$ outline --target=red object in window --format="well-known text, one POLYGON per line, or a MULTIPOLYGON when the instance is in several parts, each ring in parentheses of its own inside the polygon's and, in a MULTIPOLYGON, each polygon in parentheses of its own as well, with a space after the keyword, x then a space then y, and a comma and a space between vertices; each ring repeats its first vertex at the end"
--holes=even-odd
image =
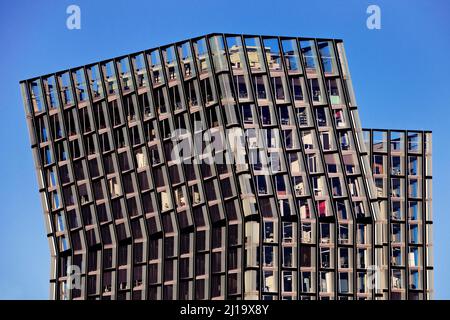
POLYGON ((322 218, 322 216, 326 216, 326 201, 320 201, 318 205, 319 214, 322 218))

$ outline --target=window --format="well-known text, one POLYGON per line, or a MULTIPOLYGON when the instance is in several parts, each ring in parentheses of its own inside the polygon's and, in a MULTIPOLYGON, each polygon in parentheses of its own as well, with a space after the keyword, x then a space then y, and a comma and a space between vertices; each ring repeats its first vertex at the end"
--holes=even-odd
POLYGON ((92 66, 87 68, 88 77, 90 81, 90 88, 93 99, 95 100, 103 97, 103 90, 101 78, 100 74, 100 70, 98 65, 94 65, 92 66))
POLYGON ((272 77, 272 82, 275 93, 275 99, 279 101, 280 102, 289 101, 286 90, 286 82, 284 77, 272 77))
POLYGON ((299 57, 296 40, 294 39, 292 39, 287 40, 283 40, 282 43, 283 52, 285 60, 286 65, 289 73, 292 73, 301 72, 301 68, 300 64, 299 57))
POLYGON ((350 274, 346 272, 339 272, 339 293, 345 294, 350 292, 350 285, 349 285, 351 274, 350 274))
POLYGON ((354 174, 359 172, 359 169, 358 162, 354 153, 350 153, 352 154, 347 154, 343 155, 345 169, 346 169, 347 174, 354 174))
POLYGON ((329 173, 340 173, 341 171, 340 161, 337 154, 325 154, 325 161, 328 172, 329 173))
POLYGON ((392 208, 391 219, 395 221, 399 221, 404 219, 403 201, 393 200, 392 201, 392 208))
POLYGON ((219 95, 222 100, 222 103, 225 105, 230 104, 232 101, 234 104, 234 93, 231 88, 231 82, 229 76, 226 74, 221 74, 218 76, 219 88, 219 95))
POLYGON ((197 253, 195 256, 196 262, 196 274, 197 276, 206 274, 205 273, 205 266, 206 260, 205 262, 206 254, 201 254, 197 253))
POLYGON ((181 68, 183 72, 184 79, 187 79, 195 75, 195 72, 193 64, 193 58, 191 49, 189 41, 181 44, 177 46, 178 52, 178 56, 179 54, 181 64, 181 68))
POLYGON ((323 94, 322 85, 321 81, 315 78, 311 79, 308 79, 309 83, 310 91, 311 98, 312 96, 313 103, 323 103, 323 94))
POLYGON ((344 195, 340 177, 331 177, 330 179, 330 183, 332 188, 333 196, 337 197, 342 196, 344 195))
POLYGON ((259 38, 254 37, 256 38, 251 37, 253 38, 245 38, 245 41, 247 56, 252 72, 255 71, 263 71, 265 70, 265 66, 263 54, 260 41, 259 38))
POLYGON ((291 80, 291 86, 292 92, 294 99, 295 102, 305 102, 304 99, 305 99, 304 94, 304 82, 303 78, 299 77, 292 77, 291 80))
POLYGON ((73 103, 73 98, 71 86, 69 73, 67 72, 62 74, 59 78, 59 82, 60 86, 61 94, 64 105, 69 105, 73 103))
POLYGON ((273 122, 273 111, 272 107, 268 106, 260 106, 259 111, 260 109, 260 114, 262 125, 271 125, 273 122))
POLYGON ((283 263, 283 267, 291 267, 295 266, 294 249, 293 247, 283 247, 283 257, 282 255, 283 263))
MULTIPOLYGON (((313 176, 312 179, 312 186, 315 196, 321 196, 326 195, 327 189, 326 191, 326 187, 325 178, 322 176, 313 176)), ((314 172, 312 173, 318 172, 317 170, 311 170, 311 168, 315 169, 316 165, 314 161, 318 161, 316 157, 309 159, 310 167, 310 172, 314 172)), ((324 209, 320 212, 322 212, 325 214, 325 205, 322 205, 321 209, 324 209)))
POLYGON ((348 132, 339 132, 339 139, 342 150, 351 150, 353 145, 352 144, 351 136, 350 136, 348 132))
POLYGON ((268 97, 267 89, 266 88, 268 87, 267 78, 266 76, 262 76, 258 75, 253 77, 253 81, 255 86, 255 90, 256 96, 258 100, 266 100, 268 97))
POLYGON ((49 139, 49 134, 48 129, 46 123, 46 118, 42 117, 41 117, 37 119, 36 124, 36 132, 38 137, 38 141, 41 143, 47 142, 49 139))
POLYGON ((291 114, 291 110, 290 106, 283 105, 279 107, 280 121, 281 125, 293 125, 292 120, 293 118, 291 114))
POLYGON ((171 47, 162 50, 162 52, 164 59, 165 67, 168 79, 169 79, 169 83, 177 80, 180 78, 178 70, 178 65, 175 54, 175 49, 172 45, 171 47))
POLYGON ((222 251, 217 251, 219 252, 213 252, 212 255, 211 271, 214 273, 223 271, 225 263, 223 260, 224 254, 222 251))
POLYGON ((144 119, 149 118, 154 116, 154 112, 153 107, 150 103, 151 97, 149 93, 143 93, 138 95, 138 103, 140 107, 142 114, 144 117, 144 119))
POLYGON ((301 250, 300 255, 301 255, 300 264, 301 267, 312 267, 313 265, 313 252, 314 248, 306 246, 301 246, 300 249, 301 250))
POLYGON ((351 260, 350 260, 352 249, 348 248, 339 248, 339 268, 352 268, 351 260))
MULTIPOLYGON (((358 261, 357 268, 366 268, 368 259, 368 251, 365 249, 358 249, 357 253, 358 257, 358 261)), ((362 274, 363 279, 359 279, 357 280, 359 281, 358 285, 359 289, 358 287, 359 292, 364 292, 364 290, 366 282, 364 278, 365 277, 365 273, 359 273, 358 275, 358 279, 362 274), (362 290, 360 289, 363 288, 362 290)), ((392 249, 395 251, 395 248, 392 249)))
POLYGON ((314 74, 317 73, 318 64, 317 61, 317 57, 315 47, 315 41, 313 40, 303 40, 305 41, 300 41, 301 50, 306 67, 306 72, 310 74, 314 74))
POLYGON ((311 217, 311 206, 308 200, 300 200, 299 203, 300 210, 300 214, 302 219, 310 219, 311 217))
POLYGON ((391 132, 390 140, 391 144, 391 151, 403 151, 404 149, 404 133, 398 132, 391 132))
POLYGON ((131 142, 134 146, 137 145, 141 144, 143 141, 141 137, 141 128, 139 124, 134 126, 130 129, 130 138, 131 142))
POLYGON ((274 222, 272 221, 264 221, 264 242, 270 243, 274 242, 274 222))
POLYGON ((418 156, 409 156, 409 170, 408 174, 411 175, 421 175, 421 160, 422 158, 418 156))
MULTIPOLYGON (((166 237, 164 241, 164 254, 166 258, 172 257, 176 254, 175 249, 175 238, 173 237, 166 237)), ((167 259, 166 261, 168 261, 167 259)))
POLYGON ((421 208, 421 203, 417 201, 409 201, 409 219, 410 221, 414 221, 422 219, 421 208))
POLYGON ((148 54, 148 58, 151 69, 151 73, 153 85, 154 87, 163 83, 164 83, 164 78, 162 74, 160 73, 162 72, 161 61, 160 56, 158 50, 154 50, 148 54))
POLYGON ((186 94, 189 107, 194 107, 199 105, 199 96, 198 91, 197 82, 193 80, 185 83, 185 92, 186 94))
POLYGON ((327 223, 321 223, 320 226, 320 237, 321 243, 331 243, 332 241, 332 231, 331 224, 327 223))
POLYGON ((342 104, 340 90, 340 83, 335 79, 328 79, 326 80, 327 86, 328 94, 332 105, 337 105, 342 104))
POLYGON ((333 42, 331 41, 319 41, 318 44, 319 52, 322 63, 324 69, 325 75, 330 75, 337 74, 338 72, 337 68, 335 55, 334 53, 333 42))
POLYGON ((296 108, 296 110, 298 122, 299 127, 307 127, 311 125, 311 121, 309 116, 309 112, 308 108, 296 108))
POLYGON ((206 105, 210 104, 216 101, 216 95, 215 90, 212 90, 212 84, 210 78, 206 78, 201 80, 200 81, 202 97, 204 98, 205 102, 206 105))
POLYGON ((409 181, 409 197, 415 198, 419 198, 421 194, 421 180, 416 178, 410 178, 409 181))
POLYGON ((283 242, 288 243, 292 242, 293 237, 294 233, 293 234, 294 230, 293 227, 294 227, 292 222, 283 222, 283 242))
POLYGON ((87 96, 87 91, 86 82, 83 69, 78 69, 72 73, 74 79, 76 94, 79 103, 87 100, 88 94, 87 96))
POLYGON ((391 171, 392 175, 402 175, 404 166, 403 163, 403 156, 391 156, 391 171))
POLYGON ((311 272, 301 272, 301 290, 303 293, 307 293, 314 292, 315 284, 315 275, 311 272))
POLYGON ((277 290, 277 278, 275 275, 273 271, 264 271, 263 274, 263 282, 262 286, 263 292, 276 292, 277 290))
POLYGON ((157 114, 160 115, 164 114, 168 112, 167 105, 167 96, 166 91, 163 90, 163 88, 158 88, 154 91, 156 110, 157 110, 157 114))
POLYGON ((118 155, 119 165, 122 172, 126 171, 131 169, 131 164, 132 166, 130 154, 128 150, 121 152, 118 155))
MULTIPOLYGON (((421 239, 421 230, 420 225, 416 224, 410 224, 409 227, 409 243, 418 244, 422 242, 421 239)), ((416 263, 415 265, 417 265, 416 263)))
POLYGON ((125 58, 120 59, 117 64, 118 64, 118 71, 120 75, 120 78, 123 92, 125 93, 131 90, 133 90, 133 85, 131 77, 130 67, 129 60, 126 56, 125 58))
POLYGON ((402 197, 403 193, 403 189, 404 181, 403 179, 396 178, 392 178, 391 181, 391 197, 402 197))
POLYGON ((132 61, 133 67, 137 82, 138 88, 148 87, 148 81, 147 72, 145 64, 144 56, 143 54, 139 54, 132 57, 132 61))
POLYGON ((342 244, 349 244, 350 242, 350 231, 351 233, 350 226, 352 225, 346 224, 339 224, 339 243, 342 244))
POLYGON ((326 293, 332 293, 334 289, 333 280, 334 282, 334 273, 332 272, 320 272, 320 291, 326 293))
POLYGON ((169 95, 170 101, 175 111, 177 110, 181 110, 185 108, 184 105, 184 101, 185 100, 181 99, 181 90, 179 86, 172 86, 174 87, 169 87, 169 95))
POLYGON ((284 271, 283 274, 283 292, 289 293, 294 291, 293 288, 295 284, 294 283, 293 276, 293 272, 289 271, 284 271))
POLYGON ((414 133, 410 132, 409 134, 408 132, 408 151, 411 152, 421 152, 421 147, 422 135, 419 133, 414 133))
POLYGON ((249 99, 248 84, 248 80, 246 76, 242 75, 235 75, 234 78, 234 80, 238 93, 239 100, 242 100, 249 99))
POLYGON ((391 281, 393 290, 394 289, 403 289, 404 287, 404 271, 402 270, 393 269, 392 272, 392 279, 391 281))
POLYGON ((365 202, 361 201, 354 201, 354 207, 355 213, 357 218, 362 218, 366 217, 366 214, 368 214, 367 205, 365 202))
POLYGON ((346 116, 344 110, 335 110, 334 113, 335 123, 337 128, 342 128, 347 127, 347 123, 346 116))
POLYGON ((385 174, 385 163, 386 161, 385 156, 381 155, 373 155, 373 173, 376 174, 385 174))
POLYGON ((137 115, 135 107, 136 106, 135 95, 128 95, 124 97, 124 105, 125 115, 126 117, 128 122, 131 122, 136 120, 137 119, 137 115))
POLYGON ((344 220, 348 219, 348 202, 346 201, 336 201, 336 208, 338 216, 338 218, 344 220))
POLYGON ((331 268, 333 267, 333 263, 331 255, 331 251, 330 248, 320 248, 321 267, 324 268, 331 268))

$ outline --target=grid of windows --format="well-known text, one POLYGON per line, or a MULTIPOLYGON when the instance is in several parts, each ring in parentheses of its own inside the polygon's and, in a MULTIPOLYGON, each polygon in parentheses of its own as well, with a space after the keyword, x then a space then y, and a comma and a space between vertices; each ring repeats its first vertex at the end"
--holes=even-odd
POLYGON ((344 51, 342 40, 292 38, 223 34, 205 36, 21 82, 52 254, 52 299, 372 299, 383 296, 371 284, 375 255, 375 221, 379 219, 377 182, 373 180, 344 51), (74 266, 81 279, 79 286, 73 287, 70 276, 74 266))
POLYGON ((380 290, 387 299, 433 299, 433 265, 432 222, 431 208, 432 204, 432 191, 431 186, 432 178, 431 155, 432 133, 427 131, 407 131, 364 129, 365 143, 370 151, 373 176, 379 201, 380 215, 376 225, 379 240, 376 244, 377 257, 379 261, 379 266, 383 269, 380 290))

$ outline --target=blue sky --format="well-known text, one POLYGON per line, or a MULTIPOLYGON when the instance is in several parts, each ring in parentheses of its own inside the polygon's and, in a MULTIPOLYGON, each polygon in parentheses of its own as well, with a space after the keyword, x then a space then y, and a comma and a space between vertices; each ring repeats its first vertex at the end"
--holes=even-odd
POLYGON ((247 33, 340 38, 344 39, 363 127, 370 128, 428 129, 433 131, 433 194, 434 226, 435 298, 450 299, 450 257, 448 248, 450 220, 448 210, 450 171, 445 166, 450 160, 448 141, 450 137, 450 1, 402 0, 290 1, 197 0, 185 1, 121 1, 113 5, 113 1, 16 1, 0 3, 0 38, 2 45, 0 64, 1 76, 0 123, 1 148, 0 159, 0 299, 48 299, 49 253, 40 201, 18 82, 23 79, 136 51, 211 32, 247 33), (81 30, 67 30, 66 25, 66 9, 71 3, 81 7, 81 30), (381 30, 369 30, 366 26, 366 9, 371 3, 381 7, 381 30))

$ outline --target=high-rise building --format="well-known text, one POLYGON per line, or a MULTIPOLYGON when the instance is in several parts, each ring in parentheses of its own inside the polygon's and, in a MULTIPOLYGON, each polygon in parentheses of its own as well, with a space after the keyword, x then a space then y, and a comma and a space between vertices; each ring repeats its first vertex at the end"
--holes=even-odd
MULTIPOLYGON (((357 299, 428 298, 431 270, 425 260, 430 233, 423 233, 420 244, 407 242, 416 231, 404 231, 398 241, 384 241, 390 225, 392 237, 397 235, 394 222, 382 204, 395 198, 380 198, 370 165, 373 148, 366 149, 342 40, 224 34, 210 34, 204 36, 22 81, 22 90, 51 252, 51 299, 357 299), (402 265, 387 261, 399 246, 403 252, 402 265), (395 286, 397 277, 403 285, 401 294, 395 286), (423 264, 407 265, 406 258, 423 264)), ((415 198, 428 213, 422 221, 404 221, 398 228, 431 228, 431 202, 415 198)), ((404 175, 404 185, 412 182, 412 177, 404 175)), ((395 190, 393 181, 385 190, 395 190)))
POLYGON ((371 156, 372 171, 377 193, 379 200, 380 214, 377 223, 378 248, 382 248, 379 258, 381 271, 380 286, 385 293, 385 298, 394 299, 433 299, 432 207, 432 170, 431 155, 432 137, 430 131, 382 130, 364 130, 366 146, 371 156))

